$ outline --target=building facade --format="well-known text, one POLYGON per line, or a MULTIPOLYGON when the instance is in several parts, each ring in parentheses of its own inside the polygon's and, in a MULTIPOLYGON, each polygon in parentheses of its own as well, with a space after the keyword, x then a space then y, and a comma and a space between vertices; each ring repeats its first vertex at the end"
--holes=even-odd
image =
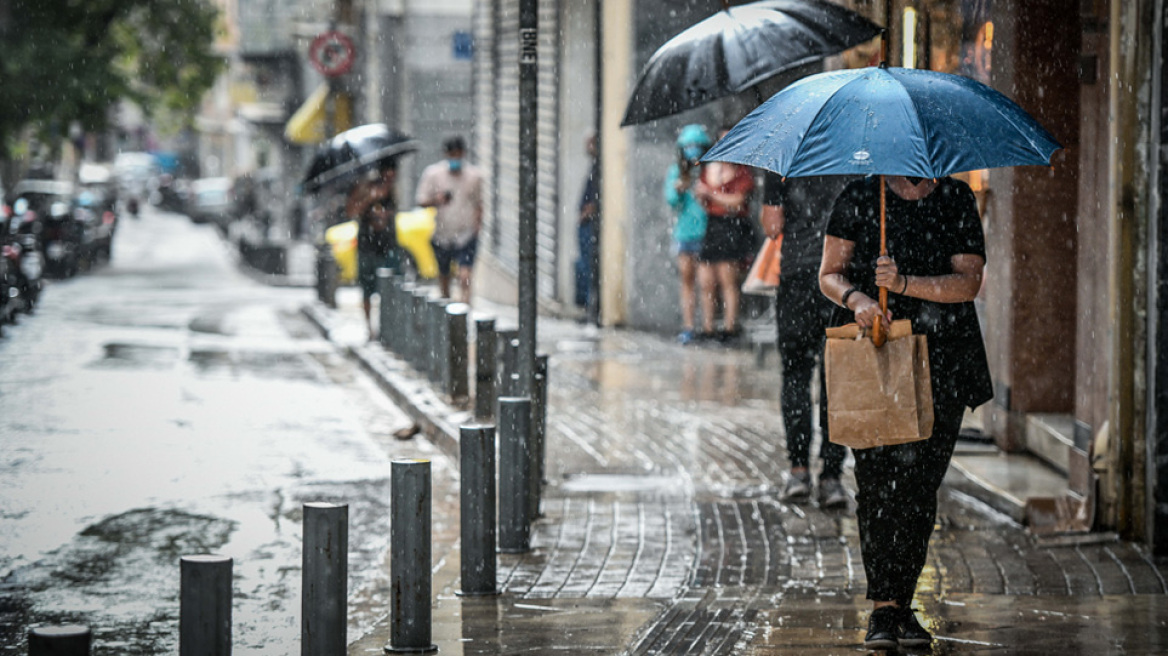
MULTIPOLYGON (((963 74, 992 85, 1027 109, 1063 143, 1051 166, 976 171, 960 176, 973 186, 983 212, 988 252, 985 284, 979 300, 996 395, 979 413, 985 431, 1004 453, 1030 453, 1065 481, 1046 501, 1061 509, 1064 530, 1113 530, 1168 553, 1168 360, 1168 329, 1161 320, 1168 297, 1168 268, 1160 198, 1168 183, 1162 145, 1164 18, 1161 3, 1145 0, 839 0, 842 4, 889 28, 889 63, 963 74)), ((599 130, 602 186, 602 317, 605 324, 660 330, 678 325, 677 282, 669 245, 670 217, 659 196, 662 176, 673 157, 673 138, 683 123, 700 122, 713 129, 736 120, 753 107, 749 99, 733 99, 643 126, 620 128, 626 101, 647 58, 670 37, 719 9, 716 2, 645 0, 540 0, 540 183, 540 296, 547 303, 564 305, 572 297, 568 267, 574 258, 575 205, 587 166, 580 132, 592 123, 599 130)), ((486 254, 495 275, 481 290, 513 300, 517 225, 517 83, 518 13, 516 0, 479 0, 476 4, 475 151, 492 176, 486 254)), ((875 47, 871 44, 824 63, 827 68, 872 64, 875 47)))

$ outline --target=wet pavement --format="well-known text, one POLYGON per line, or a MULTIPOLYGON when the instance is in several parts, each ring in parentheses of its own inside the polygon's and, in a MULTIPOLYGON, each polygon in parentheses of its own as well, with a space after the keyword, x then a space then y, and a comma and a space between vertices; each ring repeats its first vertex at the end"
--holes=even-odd
MULTIPOLYGON (((311 296, 307 289, 269 289, 239 272, 225 245, 209 226, 193 226, 184 216, 145 211, 140 221, 122 221, 111 264, 71 280, 51 281, 38 312, 5 329, 0 355, 0 654, 24 654, 26 629, 35 624, 84 623, 94 628, 94 655, 176 653, 180 556, 214 551, 234 558, 234 640, 236 653, 287 654, 299 652, 301 503, 311 501, 342 501, 350 504, 351 631, 358 636, 385 613, 388 582, 384 559, 388 544, 389 459, 396 456, 427 457, 438 452, 426 442, 397 443, 391 434, 409 422, 359 369, 323 340, 297 309, 311 296)), ((437 462, 434 480, 447 481, 454 472, 437 462)))
MULTIPOLYGON (((784 502, 778 497, 787 465, 778 410, 779 373, 774 366, 757 368, 753 354, 737 349, 680 347, 665 338, 631 331, 591 329, 566 320, 540 319, 540 350, 550 354, 548 477, 541 520, 534 525, 531 553, 499 556, 500 597, 490 600, 458 598, 456 550, 435 564, 434 639, 442 653, 825 654, 862 652, 869 606, 853 508, 838 512, 784 502)), ((948 482, 942 491, 937 527, 917 597, 920 618, 938 635, 932 653, 1159 654, 1168 642, 1168 562, 1153 560, 1142 547, 1103 535, 1056 543, 1039 542, 1011 518, 948 482)), ((457 426, 469 420, 466 411, 448 404, 396 356, 364 341, 353 290, 342 290, 339 311, 312 304, 305 313, 372 373, 402 408, 425 420, 431 438, 452 459, 457 447, 457 426)), ((350 654, 374 654, 388 642, 388 627, 381 624, 351 647, 350 654)), ((477 303, 476 310, 499 317, 499 327, 514 326, 514 309, 477 303)), ((854 491, 849 462, 845 483, 854 491)))

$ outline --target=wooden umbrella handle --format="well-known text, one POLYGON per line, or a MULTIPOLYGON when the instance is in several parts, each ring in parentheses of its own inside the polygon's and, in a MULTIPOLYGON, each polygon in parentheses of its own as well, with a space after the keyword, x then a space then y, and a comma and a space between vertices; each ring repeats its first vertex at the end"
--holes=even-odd
MULTIPOLYGON (((883 324, 883 318, 887 311, 888 297, 888 289, 882 285, 879 289, 879 300, 881 315, 876 318, 873 324, 872 339, 875 346, 880 347, 885 344, 887 337, 883 324)), ((880 187, 880 256, 887 256, 886 233, 886 203, 884 175, 880 175, 879 183, 880 187)))

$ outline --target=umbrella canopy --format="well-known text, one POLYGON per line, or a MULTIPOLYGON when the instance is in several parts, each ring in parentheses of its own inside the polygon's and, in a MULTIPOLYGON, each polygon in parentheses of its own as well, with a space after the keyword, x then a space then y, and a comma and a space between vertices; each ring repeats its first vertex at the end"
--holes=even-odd
MULTIPOLYGON (((829 72, 810 76, 785 88, 742 120, 705 155, 702 161, 727 161, 766 169, 788 177, 848 174, 898 175, 935 178, 963 171, 1019 165, 1047 165, 1060 144, 1040 124, 1004 95, 970 78, 926 70, 880 67, 829 72)), ((880 180, 881 255, 887 255, 885 223, 885 184, 880 180)), ((878 318, 873 327, 872 341, 880 347, 887 336, 878 318)), ((879 288, 881 311, 887 310, 887 289, 879 288)))
POLYGON ((678 113, 746 90, 780 73, 843 51, 870 39, 879 34, 879 28, 860 15, 834 4, 820 0, 763 0, 746 5, 725 9, 689 28, 666 43, 652 56, 642 73, 628 104, 622 126, 637 124, 678 113))
POLYGON ((354 181, 363 173, 374 168, 383 161, 391 160, 418 149, 418 142, 404 134, 389 128, 384 124, 369 124, 350 129, 337 135, 318 151, 310 164, 304 183, 307 191, 314 192, 326 186, 347 184, 354 181))
POLYGON ((742 120, 704 156, 704 161, 729 161, 769 170, 788 177, 846 174, 884 174, 936 178, 963 171, 1019 165, 1048 165, 1054 152, 1062 147, 1047 130, 1006 96, 970 78, 935 71, 882 67, 825 72, 805 78, 782 90, 742 120))

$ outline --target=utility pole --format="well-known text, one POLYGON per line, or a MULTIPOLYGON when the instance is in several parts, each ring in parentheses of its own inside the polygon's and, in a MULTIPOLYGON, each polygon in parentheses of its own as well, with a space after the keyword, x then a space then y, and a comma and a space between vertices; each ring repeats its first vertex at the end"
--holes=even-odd
POLYGON ((531 397, 534 392, 537 310, 537 215, 537 97, 538 53, 538 0, 519 0, 519 141, 519 189, 520 209, 519 222, 518 329, 519 349, 517 363, 519 378, 519 395, 531 397))

